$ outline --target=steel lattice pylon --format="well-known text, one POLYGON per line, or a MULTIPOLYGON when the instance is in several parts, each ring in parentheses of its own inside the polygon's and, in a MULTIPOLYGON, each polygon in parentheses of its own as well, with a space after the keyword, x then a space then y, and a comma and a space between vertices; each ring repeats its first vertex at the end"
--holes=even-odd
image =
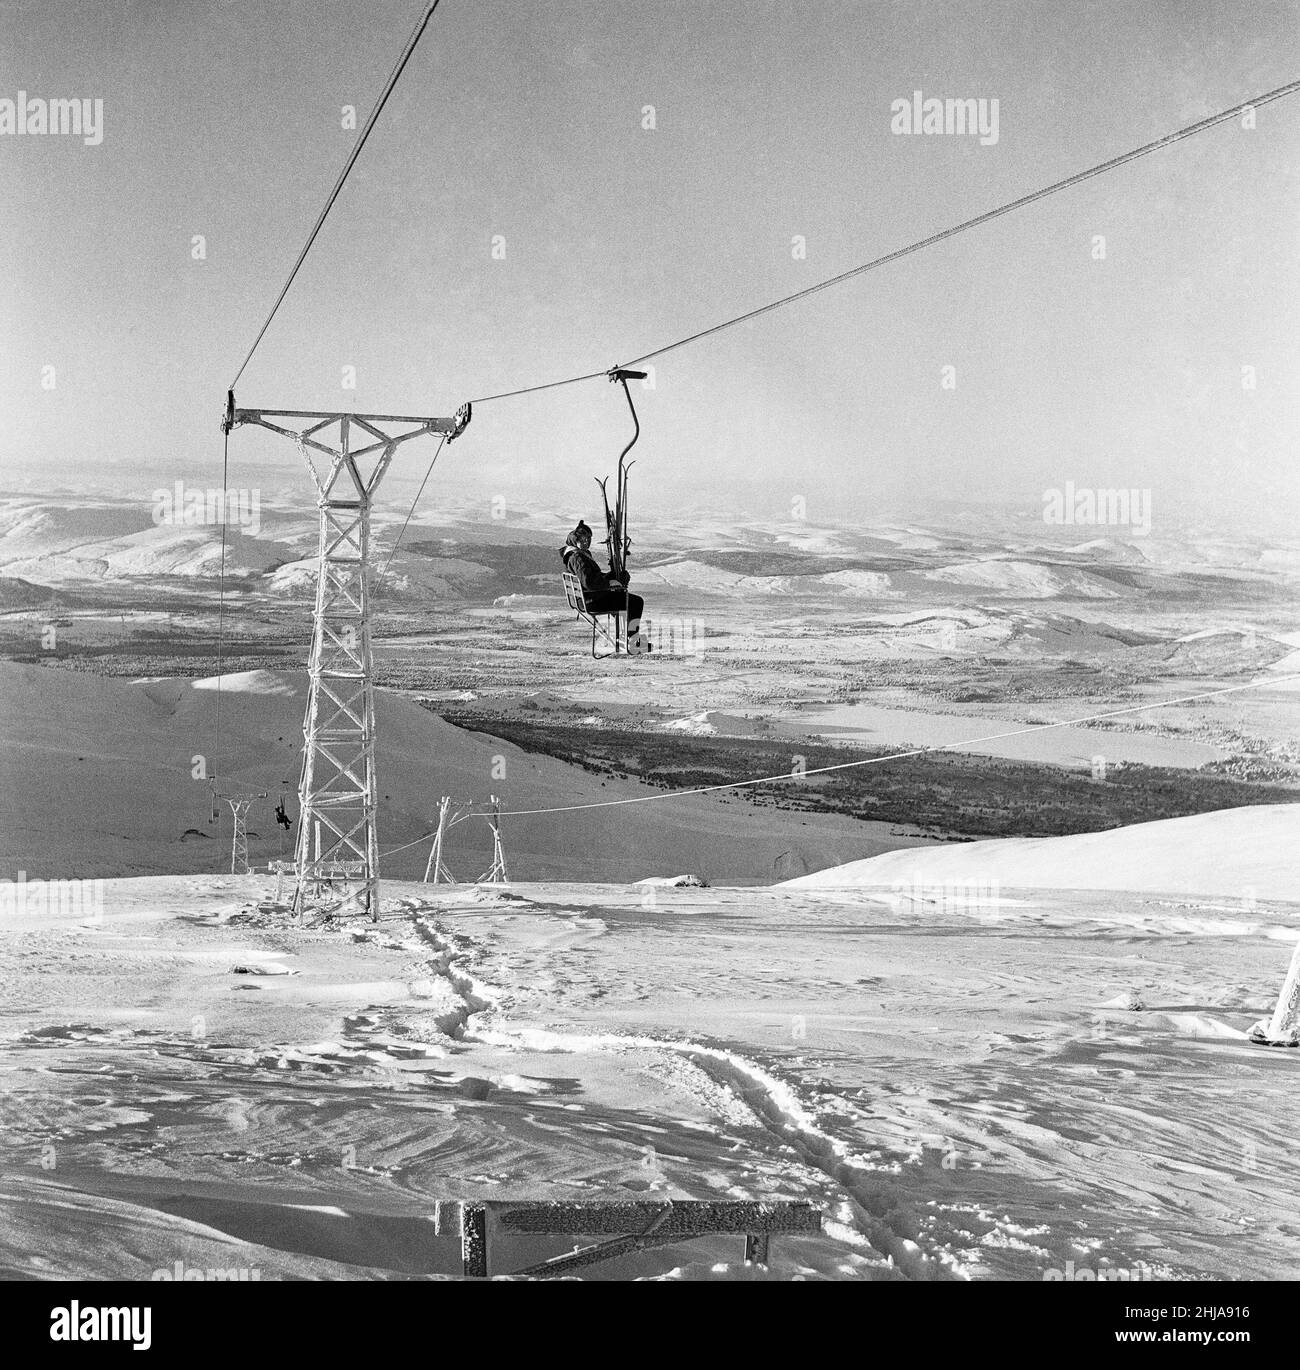
POLYGON ((509 881, 500 831, 500 801, 494 794, 490 800, 493 812, 487 817, 492 829, 494 844, 493 863, 490 869, 481 876, 476 883, 508 883, 509 881))
POLYGON ((218 791, 215 778, 209 781, 213 804, 213 819, 217 818, 219 802, 224 800, 230 808, 232 816, 231 874, 247 875, 252 873, 248 857, 247 838, 247 814, 253 802, 267 797, 266 792, 258 792, 254 794, 224 795, 218 791))
POLYGON ((231 867, 231 874, 251 874, 248 857, 246 817, 253 798, 227 798, 227 802, 231 809, 233 821, 231 867))
POLYGON ((424 875, 424 883, 457 883, 443 860, 443 840, 446 830, 456 822, 461 820, 457 817, 448 822, 449 796, 444 796, 440 799, 438 823, 424 875))
POLYGON ((294 912, 334 913, 354 909, 378 918, 379 894, 375 720, 370 624, 371 511, 377 490, 399 445, 423 434, 444 434, 449 442, 460 434, 471 418, 468 404, 452 418, 236 409, 231 396, 225 420, 226 429, 249 422, 295 440, 318 491, 319 529, 317 582, 304 735, 304 751, 298 798, 300 811, 295 858, 294 912), (403 425, 409 430, 391 435, 379 426, 403 425), (308 421, 296 430, 271 420, 308 421))

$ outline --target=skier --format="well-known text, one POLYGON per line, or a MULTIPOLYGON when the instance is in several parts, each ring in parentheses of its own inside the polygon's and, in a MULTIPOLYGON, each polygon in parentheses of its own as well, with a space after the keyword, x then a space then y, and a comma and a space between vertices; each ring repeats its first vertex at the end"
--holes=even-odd
POLYGON ((639 633, 644 605, 643 597, 626 592, 630 577, 627 572, 603 571, 590 552, 593 530, 582 520, 567 537, 560 554, 567 570, 576 575, 580 583, 587 612, 598 614, 615 613, 627 609, 627 649, 629 654, 639 654, 651 651, 651 643, 639 633))

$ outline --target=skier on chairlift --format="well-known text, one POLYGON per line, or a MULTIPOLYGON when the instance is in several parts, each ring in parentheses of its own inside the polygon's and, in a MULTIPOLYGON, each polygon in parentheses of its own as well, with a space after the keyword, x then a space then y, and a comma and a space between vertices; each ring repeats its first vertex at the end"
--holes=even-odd
POLYGON ((605 508, 609 570, 603 571, 590 552, 593 530, 581 519, 560 550, 566 570, 575 575, 581 587, 585 610, 591 615, 626 613, 626 649, 629 654, 643 654, 653 650, 649 638, 641 636, 641 623, 644 606, 642 597, 628 593, 629 574, 626 568, 631 543, 627 523, 627 493, 628 473, 633 463, 626 458, 640 436, 640 424, 628 385, 629 380, 646 380, 647 372, 615 367, 608 374, 609 380, 621 386, 635 427, 632 436, 619 455, 612 509, 606 479, 597 478, 605 508))
POLYGON ((629 654, 641 654, 651 650, 651 644, 640 632, 644 603, 643 598, 627 591, 630 577, 628 571, 603 570, 591 553, 592 529, 581 519, 574 530, 569 533, 561 553, 566 568, 579 578, 587 611, 594 614, 622 613, 626 604, 627 622, 627 649, 629 654))

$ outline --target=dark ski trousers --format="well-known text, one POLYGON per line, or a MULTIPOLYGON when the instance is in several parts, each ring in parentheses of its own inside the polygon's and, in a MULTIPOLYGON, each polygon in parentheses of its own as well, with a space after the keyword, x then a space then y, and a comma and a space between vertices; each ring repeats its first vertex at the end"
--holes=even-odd
MULTIPOLYGON (((624 609, 624 595, 622 591, 612 590, 585 593, 584 602, 589 612, 596 614, 604 614, 620 612, 624 609)), ((636 637, 644 607, 644 599, 638 595, 629 593, 626 597, 629 637, 636 637)))

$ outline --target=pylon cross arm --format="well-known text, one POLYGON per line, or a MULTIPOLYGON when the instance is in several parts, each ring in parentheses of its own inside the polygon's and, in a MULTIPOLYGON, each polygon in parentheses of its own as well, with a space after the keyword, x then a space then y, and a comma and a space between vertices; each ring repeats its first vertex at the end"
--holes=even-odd
MULTIPOLYGON (((255 424, 290 437, 331 456, 341 455, 341 451, 317 440, 315 435, 344 420, 356 421, 358 426, 379 439, 378 446, 426 434, 445 434, 450 441, 458 438, 470 422, 472 412, 470 404, 465 404, 451 417, 344 413, 336 411, 306 411, 243 407, 232 407, 222 421, 226 431, 245 424, 255 424), (375 428, 377 424, 416 425, 415 431, 394 438, 375 428), (273 423, 273 419, 304 419, 312 421, 308 426, 296 429, 273 423)), ((363 455, 364 449, 351 455, 363 455)))

